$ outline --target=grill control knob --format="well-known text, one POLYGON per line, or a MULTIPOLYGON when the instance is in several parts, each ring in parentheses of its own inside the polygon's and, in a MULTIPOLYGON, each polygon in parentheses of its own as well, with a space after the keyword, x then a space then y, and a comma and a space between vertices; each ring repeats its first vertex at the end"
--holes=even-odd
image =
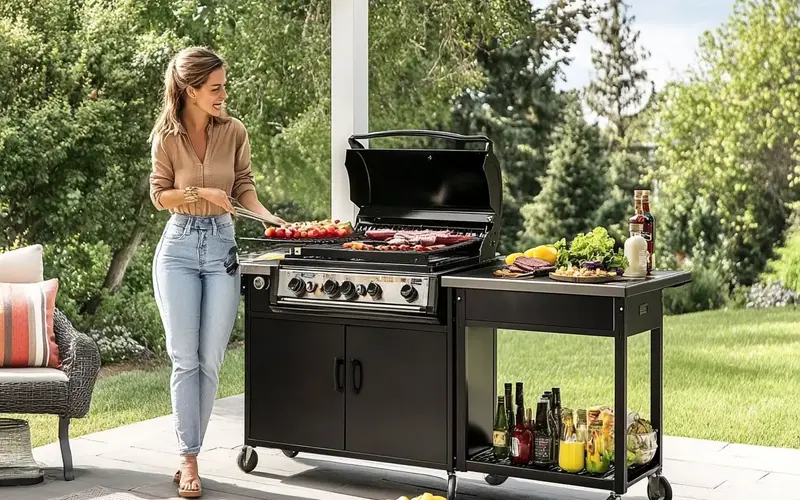
POLYGON ((362 284, 360 284, 356 286, 356 291, 358 295, 363 297, 364 296, 367 294, 367 288, 362 284))
POLYGON ((382 291, 381 287, 377 283, 371 282, 368 286, 366 290, 367 294, 373 299, 378 299, 381 297, 382 291))
POLYGON ((412 285, 406 284, 401 287, 400 294, 407 302, 414 302, 418 297, 418 292, 412 285))
POLYGON ((295 277, 288 282, 288 287, 291 292, 296 296, 300 297, 304 293, 306 288, 303 280, 299 278, 295 277))
POLYGON ((348 300, 351 300, 357 297, 357 293, 356 288, 351 281, 344 281, 341 285, 341 292, 344 298, 348 300))
POLYGON ((264 278, 260 276, 258 276, 253 279, 253 285, 256 290, 262 290, 265 286, 266 283, 264 278))
POLYGON ((317 285, 313 282, 309 281, 311 282, 307 282, 305 287, 307 292, 309 293, 313 293, 316 289, 317 285))
POLYGON ((338 296, 339 292, 339 284, 334 280, 329 279, 324 282, 323 286, 323 290, 329 297, 334 297, 338 296))

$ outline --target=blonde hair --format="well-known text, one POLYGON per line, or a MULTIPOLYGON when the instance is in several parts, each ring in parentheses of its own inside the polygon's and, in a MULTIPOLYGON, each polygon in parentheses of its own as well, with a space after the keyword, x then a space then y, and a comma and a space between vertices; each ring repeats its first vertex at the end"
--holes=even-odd
MULTIPOLYGON (((165 73, 165 83, 163 105, 161 112, 150 135, 151 143, 155 137, 178 133, 181 127, 180 114, 185 104, 186 90, 189 86, 199 88, 207 81, 212 72, 226 66, 225 61, 218 55, 206 47, 189 47, 182 50, 171 59, 165 73)), ((223 109, 223 116, 221 121, 227 121, 223 109)))

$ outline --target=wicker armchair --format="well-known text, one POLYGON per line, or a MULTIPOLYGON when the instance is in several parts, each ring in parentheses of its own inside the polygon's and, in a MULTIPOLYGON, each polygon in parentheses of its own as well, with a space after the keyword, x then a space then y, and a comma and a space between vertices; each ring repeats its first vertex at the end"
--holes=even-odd
POLYGON ((0 413, 50 414, 59 416, 59 438, 64 468, 64 479, 70 482, 74 479, 73 467, 69 439, 69 429, 70 419, 85 417, 89 410, 95 381, 101 365, 99 349, 96 344, 89 336, 74 329, 71 323, 62 312, 56 309, 54 313, 54 327, 55 339, 59 349, 62 366, 61 370, 49 368, 0 368, 0 413))

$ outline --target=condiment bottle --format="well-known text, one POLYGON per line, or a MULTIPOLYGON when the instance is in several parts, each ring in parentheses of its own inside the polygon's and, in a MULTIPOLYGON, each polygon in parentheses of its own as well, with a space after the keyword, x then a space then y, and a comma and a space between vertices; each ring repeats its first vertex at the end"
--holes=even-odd
POLYGON ((534 429, 533 464, 538 467, 548 468, 554 463, 553 450, 553 440, 558 438, 553 433, 549 416, 549 401, 543 397, 538 400, 534 429))
MULTIPOLYGON (((647 245, 647 239, 644 235, 646 225, 648 221, 644 214, 642 195, 643 190, 636 190, 634 198, 634 214, 629 220, 629 229, 630 239, 639 234, 647 245)), ((628 257, 628 243, 626 243, 625 253, 631 267, 633 267, 633 260, 639 261, 638 256, 638 246, 637 239, 631 243, 633 246, 632 252, 635 258, 628 257)), ((644 271, 646 276, 651 272, 649 256, 648 254, 646 265, 644 271)))
POLYGON ((648 276, 652 271, 656 269, 655 264, 656 227, 655 218, 650 211, 650 190, 636 190, 634 196, 639 198, 641 202, 642 211, 645 221, 642 228, 641 235, 647 241, 648 247, 648 276))
POLYGON ((648 258, 647 243, 639 231, 635 232, 632 229, 631 236, 625 241, 624 252, 628 265, 624 272, 623 277, 640 278, 646 277, 649 263, 648 258))
POLYGON ((533 435, 524 422, 525 418, 525 410, 523 404, 518 404, 517 407, 516 419, 517 423, 511 431, 510 462, 519 465, 526 465, 531 462, 533 441, 533 435))

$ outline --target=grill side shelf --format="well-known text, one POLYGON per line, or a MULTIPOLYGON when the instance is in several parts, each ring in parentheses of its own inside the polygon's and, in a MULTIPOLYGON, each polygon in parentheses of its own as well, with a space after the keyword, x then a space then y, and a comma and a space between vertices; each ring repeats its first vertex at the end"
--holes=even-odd
MULTIPOLYGON (((531 465, 520 465, 512 464, 509 459, 497 460, 493 456, 491 448, 485 448, 471 455, 466 464, 466 469, 470 471, 538 481, 597 489, 604 489, 613 490, 615 470, 613 463, 607 472, 600 474, 586 472, 572 473, 564 471, 556 466, 545 469, 535 467, 531 465)), ((653 462, 649 464, 636 465, 628 469, 628 482, 629 486, 650 475, 659 467, 657 463, 653 462)))

